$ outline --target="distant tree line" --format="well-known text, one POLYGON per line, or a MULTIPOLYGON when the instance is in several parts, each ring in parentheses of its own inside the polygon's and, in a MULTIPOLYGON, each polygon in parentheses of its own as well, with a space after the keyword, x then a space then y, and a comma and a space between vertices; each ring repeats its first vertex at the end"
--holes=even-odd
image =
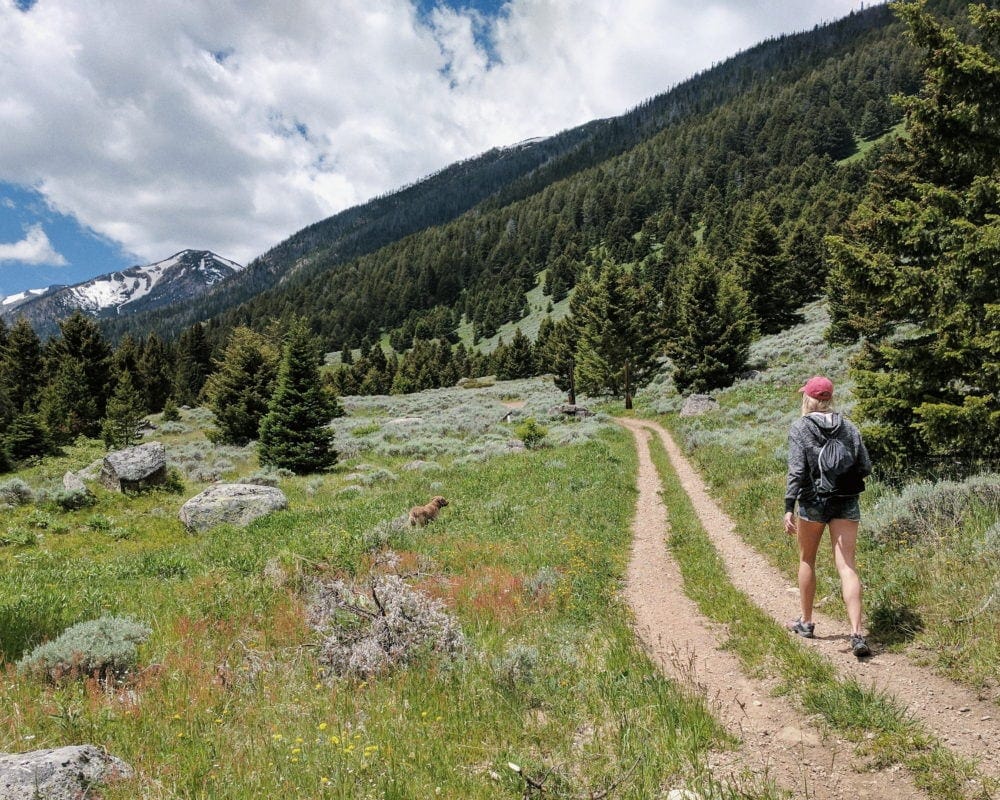
POLYGON ((261 439, 261 463, 309 472, 335 462, 336 454, 330 446, 332 436, 324 426, 342 411, 333 393, 319 380, 320 353, 302 320, 295 320, 284 332, 272 327, 269 337, 239 328, 216 361, 200 324, 191 327, 171 346, 152 332, 141 344, 127 335, 113 349, 92 319, 78 312, 59 322, 59 334, 43 343, 23 317, 9 329, 0 321, 0 469, 7 471, 43 456, 53 454, 80 437, 102 438, 109 448, 132 445, 140 439, 139 427, 145 415, 162 411, 166 417, 176 414, 177 406, 208 401, 216 415, 222 440, 242 444, 261 439))

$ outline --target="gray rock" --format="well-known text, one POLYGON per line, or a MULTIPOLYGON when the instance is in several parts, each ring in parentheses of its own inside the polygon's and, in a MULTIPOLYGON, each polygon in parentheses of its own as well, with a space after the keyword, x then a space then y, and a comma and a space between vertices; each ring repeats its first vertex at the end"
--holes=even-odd
POLYGON ((273 511, 288 508, 287 498, 281 490, 275 487, 247 484, 215 484, 183 504, 179 516, 184 525, 190 529, 202 531, 221 524, 230 524, 242 527, 248 525, 254 520, 273 511))
POLYGON ((579 418, 583 418, 593 416, 594 412, 583 406, 568 404, 561 404, 551 408, 551 414, 562 414, 579 418))
POLYGON ((77 474, 71 471, 67 471, 63 477, 63 486, 65 490, 72 492, 87 492, 88 490, 86 486, 77 474))
POLYGON ((680 416, 685 417, 702 415, 719 407, 718 401, 713 397, 709 395, 699 394, 693 394, 686 398, 680 412, 680 416))
POLYGON ((103 463, 103 457, 96 459, 83 469, 78 471, 77 474, 82 480, 94 480, 98 479, 103 463))
POLYGON ((80 800, 91 796, 91 790, 102 784, 133 777, 134 771, 128 764, 93 745, 80 745, 15 754, 0 754, 0 800, 80 800))
POLYGON ((159 442, 150 442, 145 444, 109 453, 103 460, 99 481, 109 490, 122 492, 139 491, 148 487, 162 484, 166 479, 166 452, 163 444, 159 442))

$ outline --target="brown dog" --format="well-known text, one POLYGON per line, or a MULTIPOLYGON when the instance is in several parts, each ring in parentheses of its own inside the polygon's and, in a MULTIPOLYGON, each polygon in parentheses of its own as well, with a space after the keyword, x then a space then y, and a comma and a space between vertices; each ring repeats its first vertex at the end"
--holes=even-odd
POLYGON ((414 506, 409 513, 409 522, 411 526, 417 526, 421 527, 434 520, 438 515, 440 508, 448 505, 448 501, 443 496, 435 496, 428 504, 420 506, 414 506))

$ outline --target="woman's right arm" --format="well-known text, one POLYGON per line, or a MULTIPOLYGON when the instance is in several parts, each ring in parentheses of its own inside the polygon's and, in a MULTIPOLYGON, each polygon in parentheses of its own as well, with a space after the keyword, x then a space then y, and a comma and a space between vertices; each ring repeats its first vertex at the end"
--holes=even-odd
POLYGON ((804 448, 800 439, 796 435, 796 430, 794 425, 788 436, 788 468, 785 497, 785 512, 795 512, 795 503, 798 498, 808 473, 808 468, 804 448))

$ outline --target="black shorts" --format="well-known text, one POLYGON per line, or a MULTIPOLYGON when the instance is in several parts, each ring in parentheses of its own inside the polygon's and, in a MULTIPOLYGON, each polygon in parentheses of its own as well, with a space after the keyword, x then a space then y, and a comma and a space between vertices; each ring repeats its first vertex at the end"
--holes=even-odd
POLYGON ((860 521, 860 507, 858 495, 843 497, 831 497, 823 499, 816 498, 807 504, 799 503, 798 516, 805 521, 827 523, 833 519, 843 519, 853 521, 860 521))

